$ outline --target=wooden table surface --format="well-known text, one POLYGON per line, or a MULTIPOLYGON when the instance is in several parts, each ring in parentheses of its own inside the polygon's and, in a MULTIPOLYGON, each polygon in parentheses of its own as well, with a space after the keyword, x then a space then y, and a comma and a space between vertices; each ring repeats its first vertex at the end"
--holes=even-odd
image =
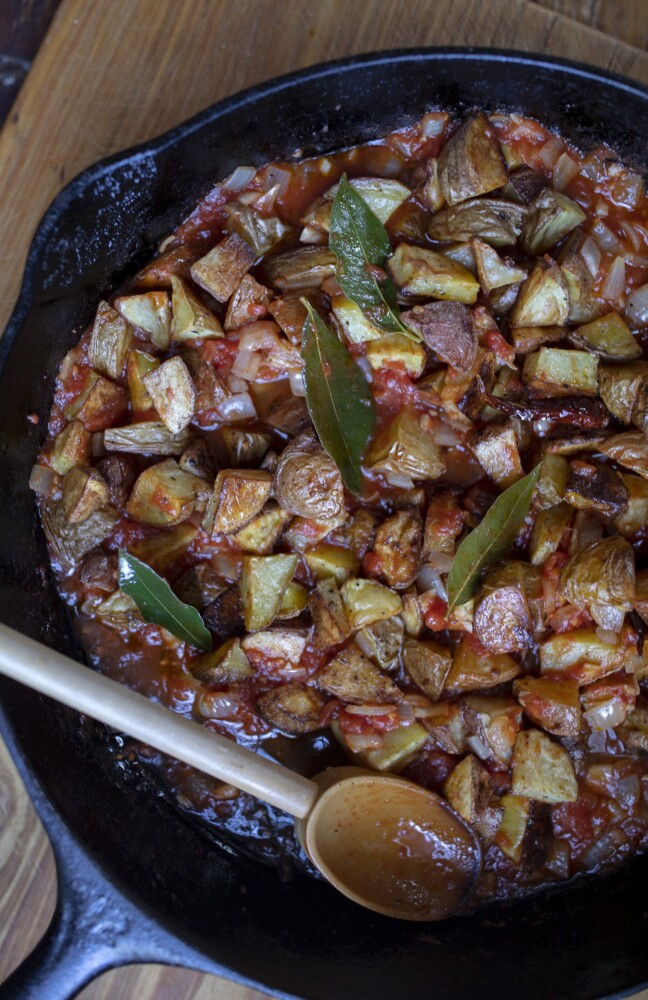
MULTIPOLYGON (((648 5, 646 0, 396 0, 116 0, 63 0, 0 136, 0 331, 4 328, 17 295, 23 264, 33 230, 51 199, 67 180, 96 159, 158 134, 219 99, 259 81, 327 59, 377 49, 431 45, 474 45, 525 49, 581 60, 648 82, 648 5)), ((55 874, 48 843, 4 747, 0 743, 0 982, 23 959, 43 934, 55 905, 55 874)), ((212 976, 157 966, 135 966, 105 974, 83 991, 82 1000, 261 1000, 266 995, 212 976)), ((36 0, 8 0, 28 12, 36 0)))

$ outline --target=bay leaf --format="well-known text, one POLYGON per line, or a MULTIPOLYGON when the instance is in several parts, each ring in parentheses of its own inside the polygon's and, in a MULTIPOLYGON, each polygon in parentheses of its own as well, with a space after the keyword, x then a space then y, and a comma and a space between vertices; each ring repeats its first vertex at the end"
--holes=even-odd
POLYGON ((464 538, 455 555, 447 581, 448 610, 465 603, 474 595, 483 571, 496 564, 506 555, 514 544, 528 514, 541 467, 539 464, 532 472, 505 490, 494 502, 479 525, 464 538))
POLYGON ((162 626, 175 636, 203 650, 209 650, 212 646, 212 638, 196 608, 182 602, 173 592, 167 581, 161 577, 149 566, 124 550, 119 549, 118 581, 120 589, 134 600, 139 610, 147 622, 162 626))
POLYGON ((352 358, 347 348, 329 328, 307 299, 301 298, 308 315, 303 328, 301 353, 304 364, 304 378, 307 405, 315 428, 322 445, 339 469, 345 486, 354 494, 360 494, 362 487, 361 463, 365 447, 375 427, 375 412, 372 395, 362 371, 352 358))
POLYGON ((348 298, 361 308, 369 320, 385 332, 400 332, 417 341, 421 339, 418 333, 409 329, 401 320, 398 309, 396 287, 386 274, 380 274, 386 259, 393 253, 390 239, 384 226, 361 196, 348 182, 345 173, 340 180, 332 207, 329 237, 329 245, 336 258, 336 279, 348 298))

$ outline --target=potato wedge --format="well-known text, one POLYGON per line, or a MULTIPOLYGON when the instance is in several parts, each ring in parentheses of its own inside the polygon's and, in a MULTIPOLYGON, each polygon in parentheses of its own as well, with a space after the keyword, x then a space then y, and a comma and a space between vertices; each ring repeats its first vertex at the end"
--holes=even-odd
POLYGON ((388 771, 397 773, 403 769, 408 762, 424 745, 429 740, 429 735, 425 728, 418 723, 401 726, 384 734, 382 746, 355 753, 349 751, 336 719, 331 724, 331 731, 346 750, 352 763, 357 766, 379 771, 388 771))
POLYGON ((94 469, 88 468, 74 467, 65 475, 62 485, 62 505, 64 514, 68 521, 73 524, 84 521, 92 514, 109 503, 109 494, 108 485, 99 472, 94 469))
POLYGON ((433 240, 441 242, 452 241, 466 242, 477 236, 492 246, 499 247, 513 245, 519 236, 529 207, 501 198, 476 198, 443 209, 434 215, 428 227, 428 234, 433 240))
POLYGON ((563 748, 543 733, 537 730, 522 731, 517 736, 513 758, 511 791, 515 795, 550 804, 562 802, 575 802, 578 797, 578 786, 571 759, 563 748))
POLYGON ((445 464, 440 449, 431 436, 422 429, 419 415, 414 410, 402 409, 384 431, 377 433, 366 457, 366 464, 375 471, 382 473, 409 476, 416 481, 438 479, 445 474, 445 464))
POLYGON ((473 238, 471 245, 475 260, 480 284, 485 293, 489 294, 497 289, 524 281, 527 276, 527 270, 514 264, 511 260, 503 260, 494 248, 479 238, 473 238))
POLYGON ((603 361, 634 361, 642 356, 641 347, 622 318, 615 311, 576 328, 569 333, 569 341, 579 348, 591 351, 599 356, 603 361))
POLYGON ((327 520, 340 516, 344 510, 344 496, 342 480, 338 468, 324 450, 313 431, 304 431, 281 454, 274 477, 274 492, 280 506, 291 513, 308 518, 327 520))
POLYGON ((400 615, 386 620, 378 621, 359 630, 354 640, 365 656, 372 660, 382 670, 390 671, 396 668, 403 643, 404 633, 404 624, 400 615))
POLYGON ((584 221, 586 217, 579 205, 565 195, 547 186, 538 193, 529 205, 529 213, 525 221, 520 238, 521 245, 527 254, 534 256, 544 253, 561 240, 584 221))
MULTIPOLYGON (((197 534, 197 530, 192 524, 182 523, 164 532, 151 537, 136 540, 130 544, 129 551, 137 558, 151 566, 158 573, 164 575, 174 562, 184 555, 197 534)), ((225 589, 225 584, 221 583, 219 592, 225 589)))
POLYGON ((209 489, 204 480, 182 471, 174 459, 167 459, 145 469, 136 481, 126 507, 129 516, 143 524, 154 525, 168 525, 177 524, 189 518, 195 509, 199 498, 205 496, 209 489))
POLYGON ((328 247, 312 246, 305 246, 297 249, 271 256, 264 262, 263 269, 269 284, 282 292, 303 290, 319 288, 324 280, 334 276, 336 263, 334 254, 328 247))
POLYGON ((235 533, 251 521, 263 508, 270 497, 272 486, 272 476, 263 470, 252 470, 231 469, 219 471, 203 519, 202 528, 209 535, 235 533))
POLYGON ((614 461, 648 480, 648 437, 639 431, 630 431, 614 435, 600 445, 600 451, 614 461))
POLYGON ((226 228, 229 232, 238 234, 253 250, 256 257, 262 256, 292 232, 292 227, 285 223, 276 216, 271 216, 263 214, 254 207, 235 202, 230 202, 224 208, 227 218, 226 228))
POLYGON ((529 557, 532 565, 542 567, 550 556, 560 548, 565 531, 570 527, 573 516, 573 509, 567 503, 561 503, 540 511, 534 523, 529 546, 529 557))
POLYGON ((492 792, 492 783, 488 772, 479 762, 473 754, 468 754, 453 770, 443 785, 443 792, 452 807, 469 823, 476 828, 483 840, 489 842, 494 838, 501 821, 502 810, 488 805, 492 792))
POLYGON ((142 376, 142 383, 149 394, 159 415, 171 433, 178 434, 188 426, 194 415, 196 400, 196 391, 187 366, 179 356, 175 356, 142 376))
POLYGON ((297 555, 283 554, 264 556, 245 556, 243 563, 243 569, 239 586, 244 615, 245 625, 248 631, 258 631, 264 629, 274 620, 281 605, 285 591, 295 572, 298 560, 297 555))
POLYGON ((193 280, 213 296, 218 302, 226 302, 234 292, 242 279, 254 262, 257 255, 254 249, 238 234, 232 233, 219 242, 209 253, 194 263, 190 269, 193 280))
POLYGON ((351 550, 327 543, 322 543, 312 549, 308 550, 304 554, 305 560, 316 581, 333 578, 339 586, 350 577, 356 574, 360 566, 360 560, 351 550))
POLYGON ((148 415, 149 411, 153 409, 153 402, 142 380, 143 376, 156 369, 160 366, 160 360, 152 355, 138 349, 134 349, 129 352, 126 368, 127 381, 132 413, 136 419, 144 415, 148 415))
POLYGON ((524 474, 518 449, 516 433, 512 422, 508 421, 503 423, 492 424, 471 438, 470 445, 471 449, 477 460, 488 477, 502 489, 506 488, 519 480, 524 474))
POLYGON ((531 811, 531 801, 527 798, 517 795, 505 794, 499 802, 503 810, 502 817, 494 841, 501 851, 516 865, 521 861, 525 839, 528 831, 531 811))
POLYGON ((345 702, 353 704, 378 704, 399 702, 403 696, 401 690, 387 675, 383 673, 368 659, 360 651, 355 645, 350 645, 341 651, 327 664, 317 672, 314 679, 319 688, 345 702))
POLYGON ((106 302, 102 301, 98 306, 88 346, 88 357, 93 369, 110 379, 119 379, 123 374, 133 337, 133 328, 121 315, 106 302))
POLYGON ((437 701, 441 694, 446 679, 452 665, 452 658, 449 650, 440 644, 430 640, 420 641, 409 637, 404 643, 402 656, 405 669, 416 685, 433 701, 437 701))
POLYGON ((628 510, 628 490, 621 476, 606 464, 573 460, 570 464, 570 469, 564 495, 564 500, 577 509, 589 510, 607 520, 613 519, 628 510))
POLYGON ((312 642, 315 647, 322 649, 339 644, 347 638, 351 630, 347 615, 335 580, 333 577, 320 580, 310 594, 308 604, 314 627, 312 642))
POLYGON ((172 276, 171 280, 172 290, 172 317, 171 336, 174 341, 182 342, 197 339, 205 339, 222 338, 224 334, 221 324, 217 318, 188 287, 186 283, 176 276, 172 276))
POLYGON ((421 516, 416 509, 411 507, 400 511, 388 518, 379 526, 376 532, 373 551, 379 560, 380 573, 389 586, 395 589, 405 589, 413 584, 419 571, 421 560, 422 528, 421 516))
POLYGON ((401 597, 393 591, 373 580, 353 578, 345 581, 341 588, 341 594, 351 627, 360 629, 375 622, 390 618, 400 613, 404 607, 401 597))
POLYGON ((293 735, 303 734, 323 728, 319 718, 325 702, 324 697, 315 689, 302 684, 287 684, 274 688, 263 695, 257 702, 257 707, 262 716, 280 731, 293 735))
POLYGON ((271 554, 284 531, 292 519, 292 515, 272 503, 264 508, 245 525, 231 536, 233 541, 246 552, 257 555, 266 555, 271 554))
POLYGON ((578 682, 575 678, 555 676, 548 674, 541 677, 524 677, 513 681, 513 692, 531 721, 552 735, 563 737, 577 737, 580 731, 581 718, 579 688, 578 682))
POLYGON ((260 671, 273 676, 281 676, 282 672, 292 673, 302 657, 308 641, 308 631, 302 628, 287 626, 274 626, 242 637, 241 644, 254 670, 260 671))
POLYGON ((170 431, 162 421, 143 421, 129 426, 108 428, 104 433, 104 446, 107 451, 116 451, 130 454, 151 455, 182 455, 191 441, 191 433, 185 429, 176 434, 170 431))
POLYGON ((576 679, 580 685, 585 685, 622 668, 628 657, 634 654, 636 647, 626 645, 622 640, 615 643, 604 642, 597 633, 596 626, 588 626, 571 630, 563 634, 555 634, 540 643, 539 652, 542 675, 557 672, 576 679))
POLYGON ((366 347, 365 356, 374 371, 382 367, 397 368, 402 366, 411 378, 416 379, 422 375, 427 361, 427 356, 424 347, 403 334, 399 333, 385 333, 380 338, 369 341, 366 347))
POLYGON ((470 371, 475 362, 477 355, 478 338, 472 312, 466 305, 456 302, 436 302, 414 307, 401 315, 403 322, 422 337, 423 341, 439 358, 463 373, 470 371))
POLYGON ((494 127, 483 112, 479 112, 462 124, 446 143, 438 159, 438 175, 440 188, 447 203, 453 205, 474 197, 488 193, 507 184, 508 173, 494 127))
POLYGON ((598 359, 595 355, 582 351, 543 347, 539 351, 526 357, 523 370, 523 380, 530 388, 552 395, 570 395, 581 394, 594 395, 597 390, 598 359))
POLYGON ((164 291, 152 291, 142 294, 121 296, 115 299, 114 307, 132 326, 142 331, 148 335, 153 345, 159 350, 164 351, 168 350, 170 340, 171 318, 171 305, 168 293, 164 291))
POLYGON ((486 689, 511 680, 520 673, 520 665, 506 653, 498 654, 490 652, 470 635, 464 635, 453 657, 452 666, 445 683, 446 691, 459 692, 486 689))
POLYGON ((191 672, 196 679, 210 686, 233 684, 245 680, 253 675, 253 670, 238 638, 228 640, 217 648, 196 658, 189 664, 191 672))
POLYGON ((548 327, 563 326, 567 322, 569 310, 569 297, 565 281, 560 269, 554 260, 547 255, 537 260, 528 278, 523 282, 511 314, 511 323, 513 327, 548 327))
POLYGON ((479 283, 465 267, 434 251, 401 243, 388 260, 387 267, 390 274, 403 296, 419 296, 444 300, 444 299, 471 304, 475 303, 479 289, 479 283))
POLYGON ((64 475, 77 466, 83 466, 87 464, 91 453, 91 434, 80 421, 72 421, 56 436, 49 457, 49 464, 59 475, 64 475))

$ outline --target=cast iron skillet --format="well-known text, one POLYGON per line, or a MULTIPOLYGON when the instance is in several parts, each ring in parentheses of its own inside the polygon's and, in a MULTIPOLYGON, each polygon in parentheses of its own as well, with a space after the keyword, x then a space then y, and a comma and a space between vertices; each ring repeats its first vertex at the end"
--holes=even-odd
MULTIPOLYGON (((3 733, 52 840, 58 864, 59 900, 52 928, 33 956, 10 980, 1 996, 55 1000, 71 996, 99 971, 133 961, 168 962, 219 973, 284 995, 323 1000, 369 997, 373 1000, 498 997, 504 992, 528 998, 581 998, 623 994, 648 980, 645 880, 648 858, 638 859, 613 877, 578 883, 568 890, 434 925, 403 924, 364 912, 325 885, 305 877, 283 884, 274 870, 218 847, 137 771, 117 764, 114 740, 102 729, 5 680, 0 684, 3 733)), ((47 555, 26 480, 45 431, 56 367, 93 315, 98 298, 139 267, 210 185, 238 165, 322 152, 357 143, 418 117, 431 107, 515 110, 537 117, 586 148, 606 139, 630 165, 645 166, 647 159, 648 88, 585 66, 516 53, 454 49, 386 52, 319 66, 260 86, 218 104, 163 137, 84 171, 57 197, 39 227, 31 249, 21 296, 0 348, 0 618, 9 625, 71 655, 80 656, 47 568, 47 555), (39 427, 25 420, 31 410, 41 415, 39 427)))

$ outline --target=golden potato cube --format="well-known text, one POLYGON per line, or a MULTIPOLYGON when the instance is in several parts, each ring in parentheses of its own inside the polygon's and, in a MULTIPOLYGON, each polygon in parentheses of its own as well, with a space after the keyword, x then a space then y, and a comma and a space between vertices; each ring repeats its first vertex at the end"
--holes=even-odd
POLYGON ((239 427, 225 426, 220 429, 220 434, 227 456, 228 461, 231 467, 257 467, 270 447, 272 439, 270 434, 262 431, 254 431, 239 427))
POLYGON ((116 451, 130 454, 153 455, 182 455, 191 441, 191 433, 186 429, 176 434, 172 433, 162 421, 142 421, 135 424, 119 427, 107 428, 104 433, 104 446, 107 451, 116 451))
POLYGON ((373 580, 352 578, 344 582, 341 589, 341 595, 352 628, 361 628, 374 622, 390 618, 400 613, 404 607, 401 597, 393 591, 373 580))
POLYGON ((439 182, 444 198, 450 206, 471 198, 490 193, 506 184, 508 179, 508 172, 495 129, 484 112, 478 112, 463 122, 446 143, 438 159, 439 182))
MULTIPOLYGON (((410 189, 396 179, 376 177, 362 177, 350 179, 349 184, 361 197, 380 221, 385 224, 394 212, 411 194, 410 189)), ((335 183, 322 195, 326 201, 333 201, 337 193, 339 185, 335 183)))
POLYGON ((540 643, 539 650, 541 673, 560 672, 577 679, 581 685, 588 684, 621 668, 628 657, 634 653, 635 649, 620 641, 616 643, 605 642, 598 636, 596 625, 574 629, 566 633, 553 635, 540 643))
POLYGON ((66 474, 62 484, 62 503, 65 516, 70 523, 76 523, 84 521, 93 513, 108 503, 109 499, 108 484, 96 470, 78 467, 74 467, 66 474))
POLYGON ((476 301, 479 290, 479 282, 464 266, 437 252, 407 244, 399 244, 394 253, 388 260, 387 267, 393 279, 403 295, 457 301, 472 304, 476 301))
POLYGON ((428 640, 422 642, 409 637, 405 642, 403 649, 403 664, 407 672, 416 685, 433 701, 439 700, 446 678, 452 666, 452 658, 449 650, 438 643, 428 640))
POLYGON ((531 804, 530 800, 519 795, 506 794, 501 798, 500 803, 503 808, 503 815, 494 842, 507 857, 517 864, 521 861, 523 848, 530 818, 531 804))
POLYGON ((529 255, 534 256, 545 252, 561 240, 584 221, 586 217, 579 205, 565 195, 549 187, 544 187, 529 204, 529 212, 525 221, 520 238, 521 245, 529 255))
POLYGON ((238 638, 231 638, 216 649, 199 656, 189 663, 189 668, 196 679, 210 686, 230 684, 245 680, 255 674, 238 638))
POLYGON ((421 560, 422 532, 422 521, 419 511, 412 507, 397 512, 386 519, 377 529, 374 542, 374 553, 378 557, 380 573, 390 587, 397 589, 405 589, 413 584, 419 572, 421 560))
POLYGON ((266 315, 272 296, 272 292, 247 273, 242 279, 229 301, 226 316, 224 322, 224 330, 229 331, 237 329, 249 323, 260 319, 266 315))
POLYGON ((568 319, 569 307, 569 297, 566 284, 560 268, 551 258, 546 255, 536 262, 529 276, 522 285, 510 316, 512 327, 547 327, 564 326, 568 319))
POLYGON ((292 515, 276 505, 269 505, 257 515, 242 528, 232 535, 232 539, 245 551, 251 554, 266 555, 271 553, 288 525, 292 519, 292 515))
POLYGON ((536 486, 536 492, 534 498, 534 503, 542 509, 550 508, 559 504, 563 501, 569 476, 570 466, 568 461, 564 456, 550 453, 545 453, 540 473, 536 486))
POLYGON ((573 510, 568 503, 560 503, 539 512, 533 527, 529 545, 529 555, 531 564, 539 567, 543 566, 549 557, 560 547, 562 538, 566 530, 570 526, 573 514, 573 510))
POLYGON ((349 751, 338 724, 335 719, 331 724, 331 729, 335 737, 346 750, 351 761, 354 765, 378 771, 387 771, 398 772, 403 769, 411 757, 418 752, 429 739, 429 735, 426 729, 418 723, 401 726, 384 734, 382 746, 355 753, 349 751))
POLYGON ((405 630, 408 636, 418 637, 423 630, 425 624, 417 592, 415 586, 402 594, 403 606, 403 610, 401 615, 405 630))
POLYGON ((352 343, 362 343, 381 340, 384 332, 369 320, 358 305, 343 295, 335 295, 332 301, 332 314, 337 321, 347 339, 352 343))
POLYGON ((541 347, 557 343, 566 336, 566 329, 561 326, 536 326, 532 327, 519 327, 511 330, 511 337, 516 354, 526 355, 538 351, 541 347))
POLYGON ((107 302, 101 301, 98 307, 92 330, 88 347, 88 356, 90 363, 95 370, 111 379, 117 379, 122 376, 127 357, 131 346, 133 331, 129 323, 115 310, 107 302))
POLYGON ((648 382, 648 361, 637 361, 629 364, 600 365, 598 371, 598 394, 608 410, 619 421, 626 424, 631 423, 635 406, 639 398, 648 382))
POLYGON ((127 380, 132 412, 136 416, 146 413, 153 408, 153 402, 142 380, 143 376, 160 367, 160 360, 141 350, 135 349, 129 352, 127 363, 127 380))
POLYGON ((351 644, 340 652, 322 668, 317 673, 314 679, 319 688, 347 703, 360 704, 372 704, 395 703, 401 700, 402 694, 398 686, 361 653, 355 645, 351 644))
POLYGON ((144 470, 136 481, 126 507, 128 514, 134 519, 144 524, 157 525, 167 525, 176 524, 189 518, 195 508, 199 496, 205 493, 206 484, 204 480, 182 471, 173 459, 167 459, 144 470))
POLYGON ((255 252, 246 241, 237 234, 233 233, 226 237, 203 257, 192 265, 190 270, 193 280, 213 296, 218 302, 226 302, 234 292, 245 274, 249 271, 256 257, 255 252))
POLYGON ((642 357, 642 348, 618 313, 612 312, 577 328, 570 333, 569 338, 577 347, 592 351, 600 356, 603 360, 612 361, 632 361, 642 357))
POLYGON ((515 429, 512 423, 508 421, 504 423, 491 424, 477 435, 472 441, 471 448, 478 462, 488 477, 503 490, 519 480, 524 474, 518 449, 515 429))
POLYGON ((295 572, 298 560, 297 555, 283 554, 267 556, 248 556, 244 557, 239 589, 243 607, 245 626, 248 631, 258 631, 267 627, 275 618, 281 606, 285 591, 295 572))
POLYGON ((496 289, 523 281, 527 276, 527 271, 511 262, 507 262, 502 259, 496 250, 479 238, 474 238, 471 245, 475 260, 480 283, 484 291, 488 294, 496 289))
POLYGON ((581 719, 579 689, 578 681, 574 678, 553 676, 549 674, 539 677, 522 677, 513 682, 513 693, 522 706, 529 719, 552 735, 566 737, 578 737, 581 719))
POLYGON ((542 347, 540 351, 526 357, 523 370, 523 382, 535 389, 543 389, 553 395, 595 394, 597 390, 597 380, 598 360, 597 356, 583 351, 542 347))
POLYGON ((267 671, 270 668, 278 677, 283 669, 295 667, 299 662, 307 645, 308 637, 308 630, 294 627, 275 626, 244 636, 241 641, 242 646, 253 668, 267 671))
POLYGON ((154 346, 162 351, 168 350, 170 339, 171 317, 171 306, 168 293, 164 291, 151 291, 143 294, 131 295, 118 297, 114 303, 115 309, 133 326, 141 330, 149 336, 154 346))
POLYGON ((319 648, 326 648, 343 642, 348 636, 350 632, 350 627, 347 615, 334 577, 318 581, 308 600, 308 604, 314 627, 312 643, 319 648))
POLYGON ((196 391, 187 366, 180 357, 174 356, 142 377, 142 383, 150 395, 158 414, 171 432, 177 434, 186 428, 193 418, 196 400, 196 391))
POLYGON ((348 549, 327 543, 322 543, 314 548, 305 551, 304 558, 313 576, 317 581, 332 578, 340 585, 356 573, 360 566, 360 561, 354 553, 348 549))
POLYGON ((520 665, 507 653, 491 653, 469 635, 464 635, 454 655, 451 669, 446 678, 445 687, 448 691, 455 692, 478 690, 493 687, 513 679, 520 673, 520 665))
POLYGON ((76 418, 89 431, 96 432, 104 429, 119 421, 128 409, 128 396, 125 388, 91 371, 83 390, 72 402, 65 407, 64 414, 67 419, 71 420, 76 418))
POLYGON ((257 707, 261 715, 280 731, 293 735, 305 734, 323 728, 320 717, 325 700, 319 692, 303 684, 284 684, 267 692, 258 700, 257 707))
POLYGON ((298 616, 307 606, 309 597, 308 590, 302 585, 293 580, 289 583, 283 596, 281 604, 276 616, 277 620, 282 621, 291 619, 298 616))
POLYGON ((378 369, 382 367, 393 367, 399 364, 403 366, 412 379, 417 379, 422 375, 427 361, 426 351, 422 344, 415 342, 410 338, 401 333, 384 333, 380 338, 369 341, 366 348, 365 355, 373 369, 378 369))
POLYGON ((458 763, 446 780, 443 786, 444 795, 454 809, 471 825, 477 825, 480 815, 488 805, 490 794, 490 782, 488 773, 473 754, 469 753, 463 760, 458 763))
POLYGON ((264 470, 249 470, 231 469, 220 471, 217 476, 212 495, 207 506, 202 524, 202 529, 210 535, 234 533, 246 525, 261 511, 268 500, 272 489, 272 476, 264 470))
POLYGON ((64 475, 77 466, 84 466, 88 461, 91 454, 91 433, 78 421, 72 421, 55 438, 49 460, 50 465, 59 475, 64 475))
POLYGON ((182 342, 197 339, 209 339, 222 338, 224 334, 221 324, 217 318, 197 297, 180 278, 172 275, 172 309, 173 317, 171 329, 171 335, 173 340, 182 342))
POLYGON ((422 429, 419 415, 414 410, 402 409, 385 431, 376 435, 366 459, 366 464, 376 472, 412 477, 415 481, 433 480, 445 475, 446 467, 439 447, 435 442, 433 436, 422 429))
POLYGON ((537 730, 521 731, 516 739, 512 765, 512 779, 511 788, 512 794, 537 801, 553 804, 561 802, 575 802, 578 797, 578 786, 571 759, 563 748, 549 737, 537 730))
POLYGON ((146 563, 158 573, 164 575, 171 565, 185 553, 197 534, 197 529, 191 524, 181 523, 167 531, 157 534, 153 537, 136 540, 129 545, 129 551, 137 558, 146 563))
POLYGON ((616 531, 631 541, 638 540, 642 537, 648 522, 648 482, 644 479, 630 473, 621 473, 621 478, 628 493, 628 505, 627 510, 616 517, 612 523, 616 531))

